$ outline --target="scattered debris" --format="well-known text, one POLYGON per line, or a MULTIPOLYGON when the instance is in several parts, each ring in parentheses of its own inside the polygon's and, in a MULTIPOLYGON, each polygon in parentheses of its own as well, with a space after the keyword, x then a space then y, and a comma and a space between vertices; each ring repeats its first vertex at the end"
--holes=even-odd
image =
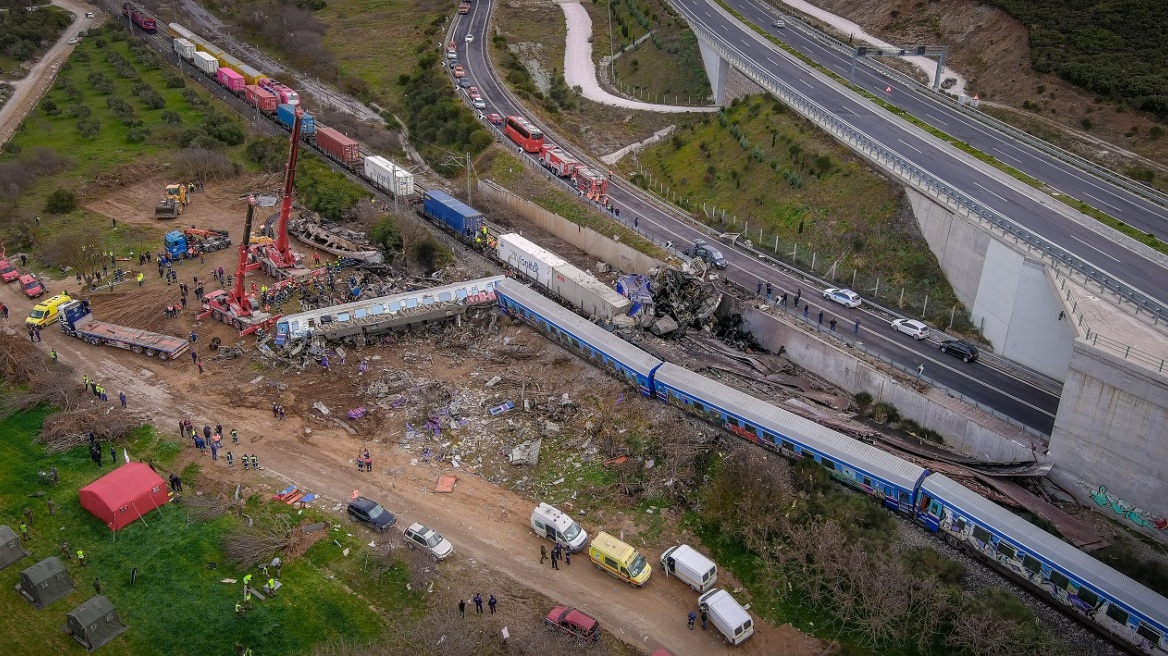
POLYGON ((321 412, 321 414, 326 416, 330 414, 330 411, 326 405, 323 402, 317 401, 312 404, 313 408, 321 412))
POLYGON ((457 482, 457 477, 452 475, 441 475, 438 479, 435 489, 435 492, 444 493, 452 493, 457 482))
POLYGON ((542 443, 542 439, 536 439, 523 442, 512 449, 509 458, 512 465, 529 465, 534 466, 538 464, 540 451, 542 443))

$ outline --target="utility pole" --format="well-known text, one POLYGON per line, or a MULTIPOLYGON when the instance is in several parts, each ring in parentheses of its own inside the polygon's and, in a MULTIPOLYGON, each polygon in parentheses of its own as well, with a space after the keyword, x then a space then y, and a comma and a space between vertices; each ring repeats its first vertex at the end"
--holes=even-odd
POLYGON ((468 205, 472 202, 471 168, 471 158, 468 151, 466 154, 466 164, 467 186, 468 205))

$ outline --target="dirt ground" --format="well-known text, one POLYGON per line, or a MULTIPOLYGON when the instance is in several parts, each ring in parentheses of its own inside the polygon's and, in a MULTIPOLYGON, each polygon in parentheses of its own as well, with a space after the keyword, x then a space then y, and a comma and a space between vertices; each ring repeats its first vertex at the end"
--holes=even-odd
MULTIPOLYGON (((592 613, 618 639, 646 652, 663 645, 677 655, 720 653, 724 648, 714 632, 687 631, 685 615, 696 606, 695 595, 680 583, 657 575, 644 590, 632 590, 587 566, 585 558, 557 572, 539 564, 539 541, 526 524, 534 499, 545 489, 566 497, 573 470, 593 457, 586 446, 567 440, 568 457, 551 452, 556 438, 546 439, 547 458, 562 458, 564 485, 556 487, 531 479, 529 471, 510 465, 504 456, 507 447, 547 429, 546 418, 555 412, 563 434, 578 433, 586 420, 624 395, 631 408, 660 413, 670 431, 690 420, 674 410, 632 397, 629 390, 525 327, 501 318, 492 332, 485 319, 436 335, 422 333, 347 353, 343 365, 335 353, 327 371, 314 364, 303 368, 262 360, 247 337, 248 353, 238 360, 217 361, 201 348, 214 335, 230 345, 239 339, 225 324, 194 321, 190 310, 175 319, 163 318, 162 307, 179 299, 176 287, 167 287, 148 264, 146 284, 89 295, 97 318, 184 336, 195 329, 207 372, 200 376, 188 356, 170 364, 113 348, 96 348, 51 329, 44 332, 43 349, 56 348, 61 360, 116 392, 126 391, 130 410, 165 431, 176 431, 179 419, 239 429, 241 442, 234 455, 257 453, 264 470, 258 474, 228 467, 222 453, 218 463, 188 448, 184 461, 199 460, 207 477, 226 484, 242 483, 251 492, 272 493, 290 483, 324 496, 319 505, 339 512, 354 491, 381 500, 405 522, 419 521, 442 531, 455 545, 457 563, 490 573, 500 600, 534 591, 592 613), (354 457, 367 446, 373 455, 374 472, 355 476, 354 457), (453 494, 433 492, 439 473, 459 477, 453 494), (494 418, 488 410, 508 399, 517 409, 494 418), (273 420, 272 403, 286 406, 287 421, 273 420), (362 405, 367 416, 348 420, 346 412, 362 405), (428 446, 432 455, 448 454, 445 463, 424 457, 428 446), (427 418, 436 419, 437 433, 424 427, 427 418), (363 375, 357 369, 362 358, 369 367, 363 375)), ((239 235, 245 206, 238 198, 255 180, 237 180, 197 194, 184 216, 168 225, 214 227, 239 235)), ((158 179, 126 187, 86 205, 128 223, 154 224, 143 210, 158 200, 158 179)), ((771 627, 761 623, 741 654, 822 654, 824 645, 788 626, 771 627)), ((177 269, 184 283, 217 265, 233 271, 237 252, 234 248, 211 254, 203 264, 186 263, 177 269)), ((626 515, 614 511, 585 515, 580 522, 591 534, 600 529, 636 531, 626 515)), ((13 309, 6 329, 17 329, 32 304, 11 284, 0 290, 0 298, 13 309)), ((667 545, 660 542, 641 548, 654 564, 667 545)), ((450 577, 442 577, 438 587, 458 588, 450 577)), ((724 585, 732 590, 737 586, 726 572, 724 585)))

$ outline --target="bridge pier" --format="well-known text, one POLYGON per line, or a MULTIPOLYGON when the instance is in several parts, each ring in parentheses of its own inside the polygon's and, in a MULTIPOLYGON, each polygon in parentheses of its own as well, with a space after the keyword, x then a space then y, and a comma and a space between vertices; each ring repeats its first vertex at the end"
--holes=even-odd
POLYGON ((715 105, 723 106, 726 102, 726 83, 731 71, 729 63, 725 60, 703 40, 699 38, 698 43, 704 67, 710 83, 715 105))

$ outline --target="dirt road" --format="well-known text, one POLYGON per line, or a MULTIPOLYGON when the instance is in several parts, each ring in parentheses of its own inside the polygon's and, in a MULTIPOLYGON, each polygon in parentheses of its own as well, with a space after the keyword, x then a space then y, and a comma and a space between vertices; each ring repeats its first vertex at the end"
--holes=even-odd
POLYGON ((46 90, 50 87, 60 65, 75 48, 67 43, 81 31, 91 29, 101 24, 106 16, 91 5, 77 0, 52 0, 52 4, 71 12, 74 16, 74 21, 64 32, 56 44, 41 58, 24 79, 13 82, 14 92, 13 96, 0 110, 0 145, 7 144, 19 124, 35 106, 46 90), (84 14, 90 11, 96 11, 95 19, 85 19, 84 14))

